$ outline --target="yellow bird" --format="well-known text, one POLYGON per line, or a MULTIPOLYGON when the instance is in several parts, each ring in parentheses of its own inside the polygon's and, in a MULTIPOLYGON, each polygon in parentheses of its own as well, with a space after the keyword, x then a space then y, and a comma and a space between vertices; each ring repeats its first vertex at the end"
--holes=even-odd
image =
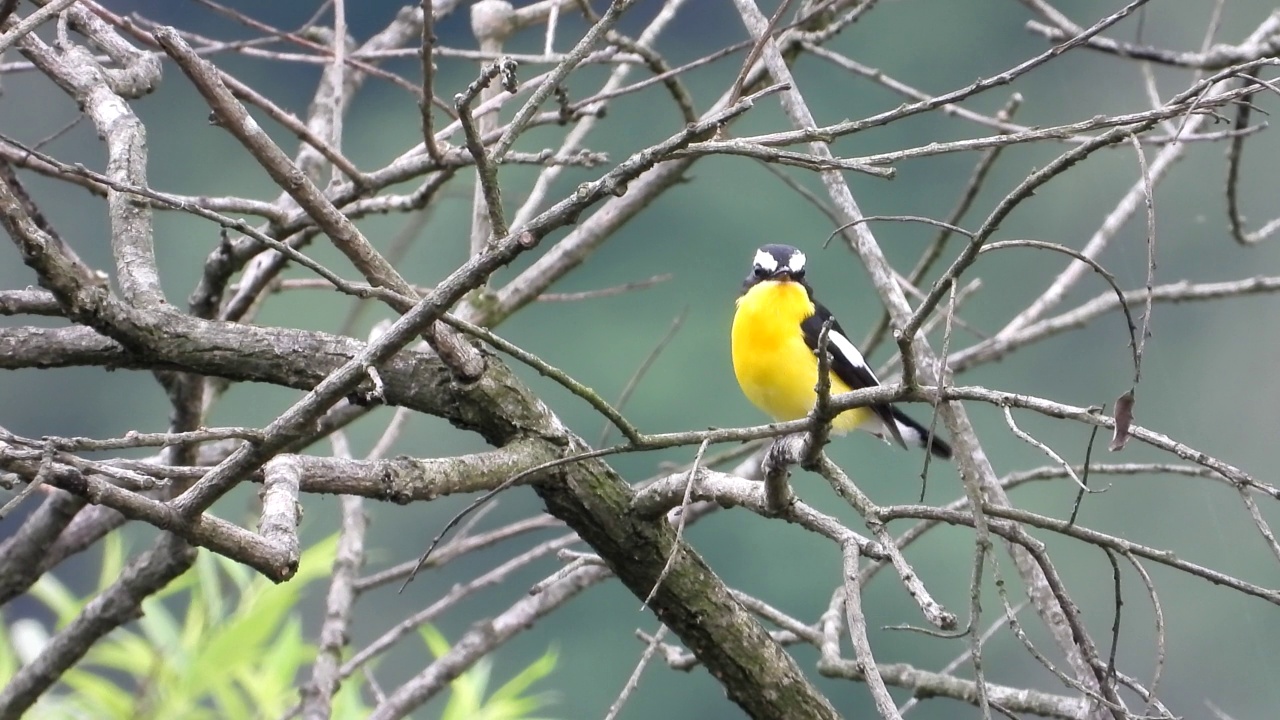
MULTIPOLYGON (((732 329, 732 358, 737 381, 748 399, 777 422, 806 418, 816 403, 819 364, 816 356, 820 331, 832 314, 816 300, 805 278, 805 254, 793 246, 770 244, 759 248, 737 304, 732 329)), ((930 437, 927 429, 888 403, 847 410, 832 420, 832 431, 841 434, 859 428, 885 440, 929 449, 936 457, 951 458, 951 448, 938 437, 930 437)), ((880 385, 873 372, 838 323, 833 321, 828 336, 832 395, 880 385)))

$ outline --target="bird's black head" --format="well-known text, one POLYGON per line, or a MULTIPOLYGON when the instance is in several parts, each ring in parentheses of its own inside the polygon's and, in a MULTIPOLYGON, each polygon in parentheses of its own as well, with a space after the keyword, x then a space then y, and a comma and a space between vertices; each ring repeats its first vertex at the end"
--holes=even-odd
POLYGON ((751 272, 744 281, 744 291, 758 283, 769 280, 780 281, 791 281, 804 283, 806 255, 795 247, 778 244, 769 244, 761 247, 756 251, 751 272))

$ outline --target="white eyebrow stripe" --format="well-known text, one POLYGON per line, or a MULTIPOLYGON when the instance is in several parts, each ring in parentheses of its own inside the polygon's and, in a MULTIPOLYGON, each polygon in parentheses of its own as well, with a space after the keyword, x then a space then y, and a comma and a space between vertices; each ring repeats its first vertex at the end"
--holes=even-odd
POLYGON ((759 249, 756 254, 754 260, 755 266, 762 268, 770 272, 776 271, 778 266, 777 260, 769 253, 763 249, 759 249))
POLYGON ((797 251, 788 259, 788 269, 792 272, 799 272, 805 269, 806 257, 803 252, 797 251))
POLYGON ((829 331, 828 338, 830 346, 847 360, 852 366, 865 368, 870 376, 879 384, 878 379, 854 344, 842 334, 833 328, 829 331))

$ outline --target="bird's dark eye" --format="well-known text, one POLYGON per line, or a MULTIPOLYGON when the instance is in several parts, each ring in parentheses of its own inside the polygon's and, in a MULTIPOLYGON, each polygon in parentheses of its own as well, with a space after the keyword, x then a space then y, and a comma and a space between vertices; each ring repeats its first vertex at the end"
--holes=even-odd
POLYGON ((765 268, 758 265, 754 267, 753 274, 754 278, 763 279, 769 276, 769 271, 765 268))
POLYGON ((806 272, 803 268, 790 273, 793 279, 799 280, 804 278, 806 272))

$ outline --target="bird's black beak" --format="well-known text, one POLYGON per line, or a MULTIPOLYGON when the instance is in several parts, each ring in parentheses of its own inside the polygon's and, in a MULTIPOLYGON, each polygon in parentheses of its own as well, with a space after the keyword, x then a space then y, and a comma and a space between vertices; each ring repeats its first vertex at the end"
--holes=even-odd
POLYGON ((803 277, 803 271, 796 272, 784 267, 766 274, 759 268, 755 269, 752 274, 748 275, 745 279, 743 285, 744 291, 757 284, 768 281, 781 282, 801 282, 803 277))

